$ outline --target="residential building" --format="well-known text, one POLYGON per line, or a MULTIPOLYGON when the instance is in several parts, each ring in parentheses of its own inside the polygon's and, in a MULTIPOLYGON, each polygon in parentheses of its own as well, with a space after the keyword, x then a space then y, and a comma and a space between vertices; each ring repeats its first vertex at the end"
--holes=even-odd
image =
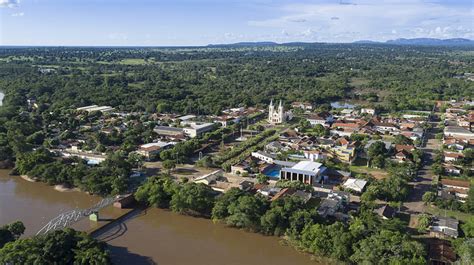
POLYGON ((364 114, 375 115, 376 111, 375 109, 371 108, 362 108, 360 111, 361 114, 364 114))
POLYGON ((464 201, 467 199, 469 190, 470 188, 470 181, 466 180, 448 179, 442 179, 440 182, 440 190, 438 191, 438 195, 450 195, 456 199, 460 201, 464 201))
POLYGON ((293 102, 292 105, 293 108, 299 108, 305 110, 312 110, 313 108, 312 104, 308 102, 293 102))
POLYGON ((98 111, 104 113, 110 112, 114 110, 114 108, 109 106, 101 106, 95 105, 91 105, 89 106, 81 107, 76 109, 76 111, 82 111, 93 112, 98 111))
POLYGON ((390 206, 386 204, 374 210, 374 214, 375 213, 383 219, 386 220, 390 219, 394 217, 396 213, 396 210, 390 206))
POLYGON ((356 147, 350 144, 344 144, 346 145, 336 146, 332 147, 330 150, 337 159, 344 163, 352 163, 356 158, 356 147))
POLYGON ((322 113, 315 114, 311 114, 306 117, 306 120, 313 126, 320 125, 325 126, 329 126, 333 121, 333 117, 330 113, 326 112, 320 112, 322 113))
POLYGON ((361 193, 363 192, 367 184, 367 181, 362 179, 348 178, 344 183, 342 186, 346 189, 351 190, 360 194, 361 193))
POLYGON ((309 160, 314 162, 317 161, 326 159, 326 156, 322 150, 304 150, 303 153, 304 157, 309 160))
POLYGON ((465 128, 457 126, 446 126, 444 130, 444 136, 447 137, 452 137, 470 140, 470 139, 474 139, 474 133, 473 133, 469 130, 465 128))
POLYGON ((464 157, 462 153, 452 152, 444 152, 444 161, 447 162, 453 162, 457 161, 462 158, 464 157))
POLYGON ((276 156, 262 151, 251 152, 251 156, 263 161, 264 161, 270 164, 273 164, 275 159, 276 159, 276 156))
POLYGON ((171 142, 164 142, 160 141, 158 142, 150 143, 142 145, 139 148, 136 152, 137 153, 147 158, 148 159, 153 156, 158 154, 163 150, 167 149, 171 147, 177 143, 171 142))
POLYGON ((431 221, 430 230, 430 235, 434 237, 441 238, 456 238, 458 237, 458 233, 459 221, 453 218, 443 217, 433 217, 431 221))

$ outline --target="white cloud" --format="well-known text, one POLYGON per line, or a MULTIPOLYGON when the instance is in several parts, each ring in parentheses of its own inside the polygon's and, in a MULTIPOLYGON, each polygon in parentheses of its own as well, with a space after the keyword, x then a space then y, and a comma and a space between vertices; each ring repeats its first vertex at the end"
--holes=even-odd
POLYGON ((3 8, 13 8, 18 7, 18 6, 20 2, 19 0, 0 0, 0 7, 3 8))
POLYGON ((24 16, 24 12, 19 12, 17 13, 12 13, 11 16, 16 17, 20 17, 24 16))
POLYGON ((248 21, 249 26, 284 29, 288 32, 299 32, 303 34, 295 34, 304 40, 316 34, 304 34, 308 28, 317 29, 318 37, 326 41, 351 41, 359 39, 370 39, 383 40, 401 37, 426 37, 447 38, 458 37, 471 38, 474 25, 472 17, 474 6, 467 4, 444 4, 440 2, 429 2, 422 0, 382 0, 376 1, 361 0, 350 2, 358 4, 356 5, 323 2, 312 4, 298 3, 281 6, 282 16, 263 20, 248 21), (305 23, 296 23, 292 21, 305 21, 305 23))

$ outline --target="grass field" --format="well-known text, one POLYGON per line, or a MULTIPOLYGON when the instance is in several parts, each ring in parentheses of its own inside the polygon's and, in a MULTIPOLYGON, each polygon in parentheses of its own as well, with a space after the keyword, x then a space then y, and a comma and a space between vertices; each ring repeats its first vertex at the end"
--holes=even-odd
POLYGON ((463 213, 463 212, 447 210, 438 208, 434 206, 429 206, 431 207, 427 207, 426 210, 427 212, 433 215, 440 216, 446 216, 450 217, 466 222, 472 215, 468 213, 463 213))
POLYGON ((130 65, 142 65, 153 64, 154 62, 154 60, 152 59, 145 61, 144 59, 138 58, 132 58, 128 59, 124 59, 120 61, 119 60, 119 64, 130 65))

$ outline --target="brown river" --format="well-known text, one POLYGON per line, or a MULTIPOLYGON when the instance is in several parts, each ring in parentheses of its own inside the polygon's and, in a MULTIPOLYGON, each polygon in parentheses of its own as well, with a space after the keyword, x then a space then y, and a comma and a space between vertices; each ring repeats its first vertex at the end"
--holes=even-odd
MULTIPOLYGON (((268 264, 277 265, 296 264, 294 265, 325 264, 315 262, 307 255, 299 253, 290 247, 283 246, 277 237, 268 237, 227 227, 219 224, 214 224, 210 220, 183 216, 165 210, 155 209, 149 209, 135 215, 99 234, 98 238, 109 244, 113 258, 114 264, 144 264, 177 265, 189 264, 198 265, 211 265, 215 264, 224 265, 263 265, 268 264)), ((0 169, 0 225, 6 224, 16 220, 22 220, 27 228, 25 236, 32 236, 48 221, 62 212, 76 208, 88 208, 101 199, 81 192, 60 192, 55 190, 50 186, 40 183, 32 183, 17 177, 8 176, 8 171, 0 169)), ((72 227, 81 230, 87 230, 96 225, 86 218, 72 227)), ((102 218, 122 210, 109 207, 100 213, 102 218)))

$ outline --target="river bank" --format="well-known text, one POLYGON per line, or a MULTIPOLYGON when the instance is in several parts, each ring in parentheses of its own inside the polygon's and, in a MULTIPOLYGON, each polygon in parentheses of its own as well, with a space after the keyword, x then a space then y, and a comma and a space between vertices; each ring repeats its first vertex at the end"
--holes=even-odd
MULTIPOLYGON (((112 218, 124 215, 124 210, 113 207, 108 207, 100 211, 100 222, 92 222, 87 218, 75 224, 72 228, 83 231, 101 231, 97 237, 110 245, 110 249, 115 264, 156 264, 171 265, 185 264, 202 265, 225 264, 246 264, 250 265, 271 264, 275 265, 296 264, 308 265, 313 264, 328 264, 324 262, 314 262, 309 255, 299 253, 291 247, 284 246, 278 238, 244 231, 227 227, 222 224, 214 224, 211 220, 180 215, 169 211, 155 208, 135 212, 124 219, 102 228, 112 218)), ((18 220, 23 221, 26 227, 25 236, 32 236, 51 219, 63 212, 77 208, 83 209, 88 208, 100 201, 100 197, 76 191, 66 192, 58 192, 53 187, 41 182, 28 182, 17 176, 10 176, 8 170, 0 170, 0 226, 18 220)))

